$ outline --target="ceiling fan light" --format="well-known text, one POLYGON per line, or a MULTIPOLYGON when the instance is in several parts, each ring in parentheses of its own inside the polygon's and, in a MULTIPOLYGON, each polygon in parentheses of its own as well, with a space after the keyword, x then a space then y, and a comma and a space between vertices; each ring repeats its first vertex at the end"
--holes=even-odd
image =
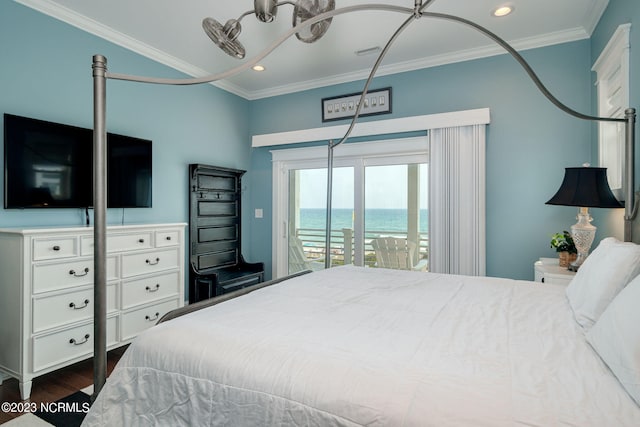
POLYGON ((504 5, 497 8, 492 11, 492 16, 497 17, 503 17, 508 15, 512 13, 514 9, 514 7, 510 5, 504 5))
POLYGON ((275 19, 277 12, 277 0, 254 0, 254 8, 256 17, 262 22, 268 23, 273 21, 275 19))
POLYGON ((232 19, 227 22, 224 27, 215 19, 208 17, 203 20, 202 25, 203 29, 210 39, 222 50, 229 55, 242 60, 245 56, 245 50, 242 44, 236 39, 241 31, 241 26, 238 20, 232 19))

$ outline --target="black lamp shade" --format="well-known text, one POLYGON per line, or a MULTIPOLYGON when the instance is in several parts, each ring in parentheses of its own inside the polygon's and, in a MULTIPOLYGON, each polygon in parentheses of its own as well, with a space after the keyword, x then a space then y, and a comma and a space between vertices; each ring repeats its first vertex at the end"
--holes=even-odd
POLYGON ((612 208, 622 208, 623 206, 614 196, 609 186, 606 174, 606 168, 592 167, 573 167, 569 168, 565 168, 565 175, 561 186, 557 192, 546 204, 555 205, 587 207, 612 208))

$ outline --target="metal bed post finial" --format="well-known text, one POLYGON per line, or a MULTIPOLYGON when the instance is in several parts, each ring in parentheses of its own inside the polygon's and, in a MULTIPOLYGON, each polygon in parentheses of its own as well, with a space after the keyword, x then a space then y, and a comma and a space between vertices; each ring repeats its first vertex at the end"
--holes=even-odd
POLYGON ((107 292, 106 285, 106 136, 106 87, 107 59, 101 55, 93 55, 93 62, 94 124, 93 144, 94 190, 94 327, 94 389, 92 400, 96 398, 106 381, 107 374, 106 335, 107 292))

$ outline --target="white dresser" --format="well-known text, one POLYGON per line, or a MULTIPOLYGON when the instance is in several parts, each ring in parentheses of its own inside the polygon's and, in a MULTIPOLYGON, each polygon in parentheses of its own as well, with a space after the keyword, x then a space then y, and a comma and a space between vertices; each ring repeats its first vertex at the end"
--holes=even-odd
MULTIPOLYGON (((93 229, 89 227, 60 228, 0 229, 0 371, 18 379, 23 400, 30 397, 32 378, 93 356, 93 269, 93 229)), ((111 349, 127 344, 141 331, 154 325, 159 318, 169 311, 184 305, 185 223, 173 224, 162 224, 114 226, 107 227, 107 348, 111 349)))

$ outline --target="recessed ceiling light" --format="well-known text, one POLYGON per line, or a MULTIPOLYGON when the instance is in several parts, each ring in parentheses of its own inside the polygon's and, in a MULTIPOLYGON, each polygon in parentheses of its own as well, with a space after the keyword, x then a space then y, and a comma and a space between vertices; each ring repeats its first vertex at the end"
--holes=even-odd
POLYGON ((509 5, 504 5, 497 8, 492 11, 492 16, 499 17, 507 16, 508 15, 512 13, 514 9, 514 7, 509 5))
POLYGON ((252 67, 253 70, 258 72, 265 71, 265 67, 261 65, 257 64, 252 67))

